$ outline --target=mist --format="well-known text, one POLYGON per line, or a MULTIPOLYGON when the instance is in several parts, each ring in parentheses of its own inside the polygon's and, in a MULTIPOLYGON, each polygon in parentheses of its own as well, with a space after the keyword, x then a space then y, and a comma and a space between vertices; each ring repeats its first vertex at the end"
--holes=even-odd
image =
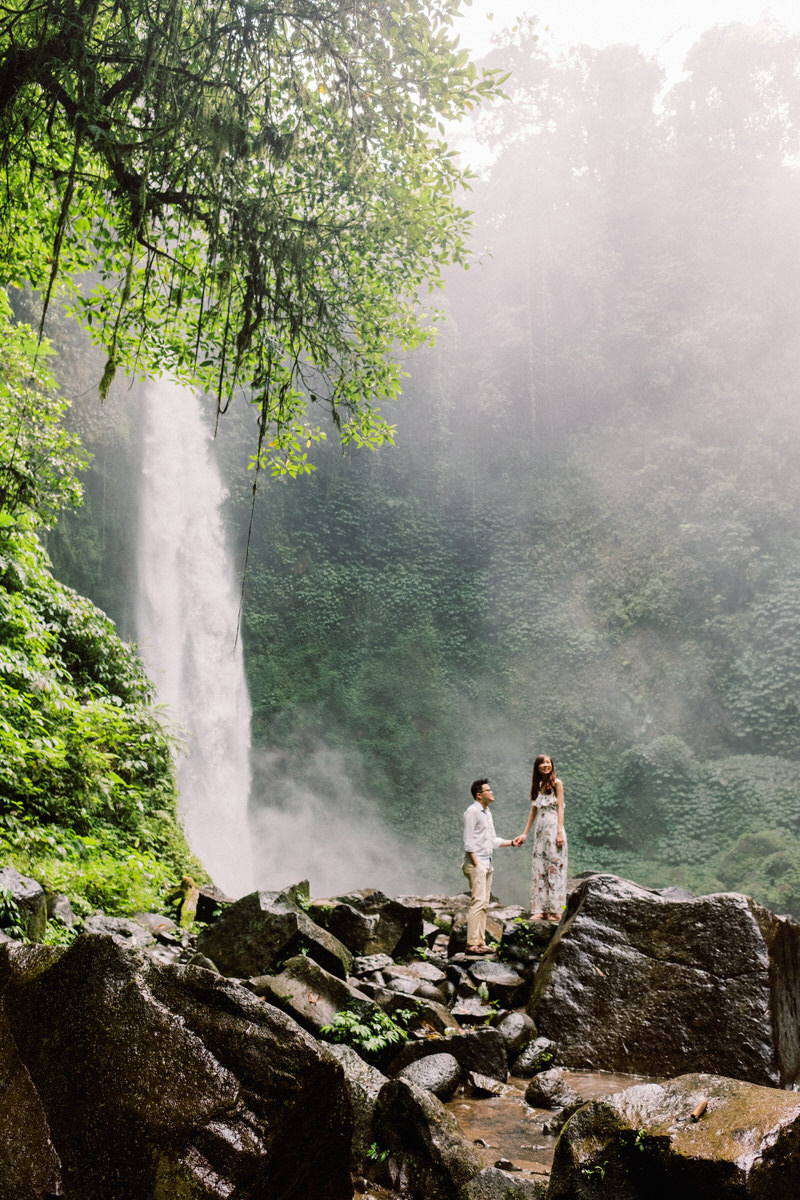
POLYGON ((257 887, 272 891, 307 878, 314 898, 332 896, 372 886, 390 895, 457 892, 460 858, 455 852, 451 861, 438 861, 417 843, 412 850, 409 838, 392 832, 379 818, 373 800, 361 793, 353 777, 359 770, 354 758, 321 743, 294 763, 282 752, 254 751, 250 826, 257 887))

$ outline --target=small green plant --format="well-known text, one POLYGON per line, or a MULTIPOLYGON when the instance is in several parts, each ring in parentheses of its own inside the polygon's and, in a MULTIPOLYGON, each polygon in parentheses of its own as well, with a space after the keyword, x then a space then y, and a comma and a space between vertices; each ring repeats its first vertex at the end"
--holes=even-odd
POLYGON ((29 941, 24 922, 24 918, 18 903, 10 889, 1 889, 0 894, 0 928, 4 929, 12 939, 22 941, 29 941))
POLYGON ((596 1177, 603 1181, 609 1164, 608 1159, 601 1164, 597 1164, 594 1166, 583 1165, 580 1172, 587 1177, 596 1177))
POLYGON ((48 922, 43 940, 43 944, 53 946, 69 946, 75 939, 78 935, 78 931, 75 927, 70 928, 59 923, 60 922, 48 922))
POLYGON ((360 1053, 377 1054, 393 1045, 400 1045, 407 1040, 408 1034, 405 1027, 414 1015, 412 1010, 398 1010, 394 1018, 378 1009, 366 1016, 352 1010, 343 1010, 337 1013, 330 1024, 323 1026, 320 1031, 330 1042, 347 1044, 360 1053))
POLYGON ((384 1162, 389 1158, 390 1151, 386 1149, 379 1149, 377 1143, 373 1142, 367 1150, 367 1158, 373 1160, 373 1161, 384 1162))
POLYGON ((656 1139, 644 1129, 640 1127, 637 1129, 634 1142, 634 1148, 643 1153, 656 1150, 658 1144, 656 1139))

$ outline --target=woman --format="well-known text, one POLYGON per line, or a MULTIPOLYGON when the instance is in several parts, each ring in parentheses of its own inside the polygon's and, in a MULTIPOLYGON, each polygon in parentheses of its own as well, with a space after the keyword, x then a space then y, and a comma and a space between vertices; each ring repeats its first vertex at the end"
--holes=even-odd
POLYGON ((533 841, 531 895, 530 903, 532 920, 560 920, 566 900, 567 858, 567 843, 564 825, 564 797, 562 781, 557 778, 552 760, 548 755, 540 755, 534 760, 530 796, 530 812, 524 832, 516 841, 522 845, 533 825, 533 841))

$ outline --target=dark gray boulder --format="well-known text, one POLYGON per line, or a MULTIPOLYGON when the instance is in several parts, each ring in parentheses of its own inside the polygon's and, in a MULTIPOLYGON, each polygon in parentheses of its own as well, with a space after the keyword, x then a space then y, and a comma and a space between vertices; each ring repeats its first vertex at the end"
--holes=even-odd
POLYGON ((44 890, 36 880, 22 875, 13 866, 0 867, 0 891, 8 894, 12 907, 18 915, 18 921, 26 936, 32 941, 40 941, 44 938, 47 922, 47 902, 44 890))
POLYGON ((537 1037, 526 1046, 513 1061, 512 1074, 523 1078, 531 1076, 549 1068, 554 1064, 557 1052, 556 1044, 549 1039, 542 1037, 537 1037))
POLYGON ((563 1070, 557 1067, 541 1071, 532 1078, 526 1089, 525 1096, 526 1103, 533 1107, 549 1109, 562 1108, 582 1103, 582 1099, 578 1092, 566 1081, 563 1070))
POLYGON ((296 888, 277 892, 253 892, 225 908, 216 921, 197 937, 197 951, 210 959, 224 975, 240 978, 247 978, 272 973, 282 961, 304 952, 331 973, 344 979, 350 971, 353 957, 349 950, 329 932, 318 925, 307 915, 298 898, 300 894, 296 888))
POLYGON ((380 1070, 368 1063, 352 1048, 343 1044, 325 1045, 325 1050, 333 1056, 342 1066, 354 1121, 351 1148, 351 1167, 354 1172, 367 1172, 371 1166, 367 1156, 375 1140, 374 1123, 374 1112, 377 1099, 381 1089, 386 1082, 386 1078, 380 1070))
POLYGON ((485 1026, 475 1030, 468 1030, 441 1038, 431 1038, 420 1041, 410 1041, 391 1062, 387 1073, 394 1076, 410 1063, 428 1055, 445 1051, 457 1059, 463 1071, 474 1071, 505 1083, 508 1075, 505 1045, 501 1036, 496 1029, 485 1026))
POLYGON ((466 992, 461 991, 453 1003, 451 1009, 453 1015, 460 1025, 476 1027, 483 1025, 497 1014, 488 999, 483 1000, 477 992, 466 992))
MULTIPOLYGON (((8 943, 0 946, 0 1012, 31 1087, 21 1114, 6 1111, 3 1118, 10 1145, 27 1143, 31 1161, 48 1187, 25 1198, 63 1195, 74 1200, 226 1200, 306 1200, 310 1196, 352 1200, 349 1166, 352 1119, 341 1066, 294 1022, 238 985, 201 969, 163 967, 101 935, 82 935, 66 950, 8 943), (37 1103, 42 1115, 37 1129, 31 1114, 37 1103)), ((25 1090, 25 1078, 18 1067, 17 1088, 25 1090)))
POLYGON ((109 935, 119 946, 126 948, 142 948, 154 945, 155 937, 139 921, 128 918, 108 916, 101 912, 97 912, 84 919, 84 932, 91 934, 109 935))
POLYGON ((515 1011, 504 1014, 492 1023, 497 1028, 503 1039, 509 1061, 515 1060, 526 1046, 530 1044, 536 1036, 536 1028, 534 1023, 528 1015, 521 1011, 515 1011))
POLYGON ((409 1080, 430 1092, 444 1102, 450 1100, 456 1092, 462 1077, 462 1070, 456 1058, 447 1052, 429 1055, 409 1064, 399 1072, 399 1077, 409 1080))
POLYGON ((257 977, 249 982, 253 991, 290 1015, 315 1036, 319 1036, 321 1029, 332 1022, 339 1011, 350 1010, 367 1019, 378 1011, 378 1006, 367 996, 338 977, 326 971, 310 957, 299 955, 288 960, 277 975, 257 977))
POLYGON ((377 1144, 389 1150, 400 1163, 399 1177, 407 1192, 417 1200, 459 1200, 463 1187, 485 1166, 481 1154, 462 1134, 454 1117, 434 1095, 403 1077, 387 1081, 379 1094, 375 1111, 374 1124, 377 1144))
POLYGON ((431 963, 419 960, 401 964, 394 964, 381 972, 384 978, 386 987, 409 996, 416 996, 442 1004, 446 1003, 448 996, 445 986, 447 982, 447 974, 431 963))
POLYGON ((4 1200, 36 1200, 61 1194, 62 1171, 60 1158, 52 1142, 48 1118, 26 1067, 20 1058, 7 1018, 0 1006, 0 1149, 0 1194, 4 1200))
POLYGON ((399 959, 411 953, 423 942, 423 910, 420 904, 399 899, 391 899, 378 890, 369 888, 357 891, 328 900, 314 902, 311 911, 312 918, 329 931, 356 955, 365 956, 382 953, 399 959))
POLYGON ((701 1070, 768 1085, 789 1085, 800 1079, 800 924, 778 917, 743 895, 729 893, 689 898, 661 893, 609 875, 596 875, 585 879, 570 897, 566 913, 538 968, 528 1011, 542 1035, 558 1040, 559 1061, 566 1066, 607 1069, 647 1075, 674 1075, 691 1063, 701 1070))
POLYGON ((564 1126, 556 1148, 548 1200, 672 1200, 795 1200, 800 1193, 800 1095, 715 1076, 694 1073, 660 1084, 643 1084, 583 1105, 564 1126))
POLYGON ((475 984, 484 987, 490 1001, 495 1002, 506 1008, 512 1008, 523 986, 523 980, 517 972, 503 962, 485 959, 472 962, 468 969, 468 974, 475 984))

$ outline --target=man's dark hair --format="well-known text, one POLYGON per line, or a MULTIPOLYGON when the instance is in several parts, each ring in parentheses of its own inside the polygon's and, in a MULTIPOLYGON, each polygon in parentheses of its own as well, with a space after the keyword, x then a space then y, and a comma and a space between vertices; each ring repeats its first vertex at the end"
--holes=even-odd
POLYGON ((474 781, 470 788, 473 799, 477 799, 477 794, 482 790, 483 786, 489 782, 488 778, 483 778, 474 781))

